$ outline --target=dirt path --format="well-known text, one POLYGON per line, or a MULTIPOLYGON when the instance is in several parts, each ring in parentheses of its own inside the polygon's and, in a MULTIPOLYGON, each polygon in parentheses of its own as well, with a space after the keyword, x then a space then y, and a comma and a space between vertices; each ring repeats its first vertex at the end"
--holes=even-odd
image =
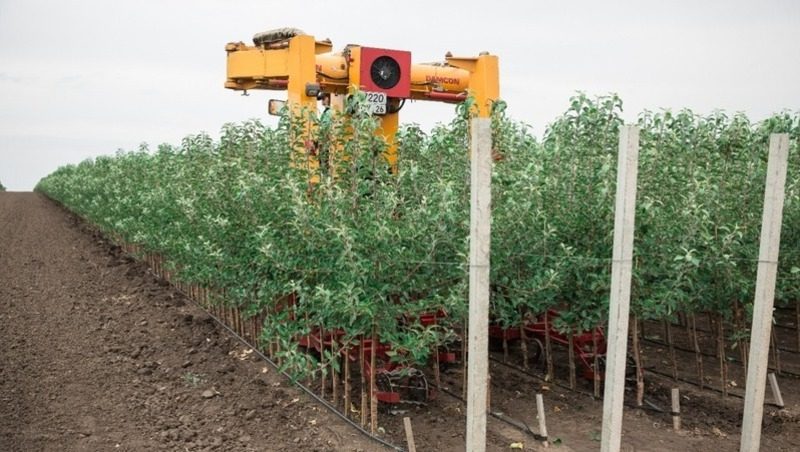
POLYGON ((242 353, 245 349, 217 328, 209 317, 170 288, 160 284, 139 265, 109 253, 106 243, 88 233, 62 210, 40 196, 29 193, 0 193, 0 451, 66 450, 71 451, 142 451, 167 450, 282 451, 286 450, 327 451, 381 450, 378 446, 318 407, 311 399, 290 386, 271 369, 242 353))

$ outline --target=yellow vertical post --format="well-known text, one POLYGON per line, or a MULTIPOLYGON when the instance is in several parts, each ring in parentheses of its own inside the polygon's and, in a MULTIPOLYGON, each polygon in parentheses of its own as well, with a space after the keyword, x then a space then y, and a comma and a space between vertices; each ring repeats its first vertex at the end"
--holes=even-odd
POLYGON ((360 70, 361 52, 361 48, 356 46, 348 47, 349 54, 349 58, 348 77, 351 88, 361 89, 360 70))
POLYGON ((489 117, 491 112, 492 103, 499 99, 499 60, 497 56, 484 53, 476 58, 461 58, 447 57, 447 62, 458 68, 466 70, 470 72, 468 87, 470 94, 474 97, 477 116, 482 118, 489 117))
POLYGON ((398 159, 397 150, 396 134, 399 126, 399 113, 388 113, 380 117, 381 128, 378 132, 383 136, 388 146, 384 154, 384 156, 388 163, 392 173, 396 174, 398 169, 397 164, 398 159))
POLYGON ((302 121, 303 125, 300 137, 292 137, 299 155, 295 163, 309 169, 317 168, 319 161, 308 153, 312 136, 312 122, 311 118, 317 107, 316 97, 306 95, 306 84, 316 82, 316 63, 315 40, 313 36, 307 35, 300 35, 292 38, 289 42, 287 99, 293 115, 294 120, 302 121))
POLYGON ((306 107, 309 111, 313 111, 316 107, 316 97, 306 95, 306 84, 316 82, 316 72, 315 41, 314 37, 309 35, 300 35, 291 39, 289 43, 288 74, 288 84, 287 88, 288 100, 293 107, 302 108, 306 107))
POLYGON ((478 117, 490 117, 492 103, 499 98, 499 70, 498 57, 494 55, 480 55, 476 61, 474 73, 470 77, 469 87, 475 97, 478 109, 478 117))

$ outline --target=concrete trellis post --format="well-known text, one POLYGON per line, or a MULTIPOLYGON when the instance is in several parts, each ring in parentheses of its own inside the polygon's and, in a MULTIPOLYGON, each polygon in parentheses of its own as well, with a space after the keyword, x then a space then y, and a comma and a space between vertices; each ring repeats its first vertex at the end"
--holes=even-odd
POLYGON ((484 452, 486 445, 488 354, 489 269, 490 257, 491 187, 492 160, 491 149, 491 120, 487 118, 474 118, 471 123, 471 190, 470 235, 469 298, 467 409, 466 450, 473 452, 484 452))
POLYGON ((757 275, 750 343, 749 366, 747 372, 745 400, 740 452, 758 452, 760 445, 761 429, 767 372, 779 249, 789 144, 789 134, 773 134, 770 138, 768 163, 757 275))
POLYGON ((620 132, 616 196, 609 320, 607 354, 607 363, 603 403, 603 416, 601 446, 601 452, 615 452, 620 450, 628 331, 632 269, 633 236, 635 220, 635 201, 638 170, 639 128, 635 126, 623 126, 620 132))

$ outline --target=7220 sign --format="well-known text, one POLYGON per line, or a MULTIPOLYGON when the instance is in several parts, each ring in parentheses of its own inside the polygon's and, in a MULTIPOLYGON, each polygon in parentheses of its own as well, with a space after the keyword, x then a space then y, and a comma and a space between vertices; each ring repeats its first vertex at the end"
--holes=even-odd
POLYGON ((387 104, 387 97, 385 93, 379 92, 365 92, 366 98, 366 102, 370 113, 378 115, 386 114, 387 110, 386 106, 387 104))

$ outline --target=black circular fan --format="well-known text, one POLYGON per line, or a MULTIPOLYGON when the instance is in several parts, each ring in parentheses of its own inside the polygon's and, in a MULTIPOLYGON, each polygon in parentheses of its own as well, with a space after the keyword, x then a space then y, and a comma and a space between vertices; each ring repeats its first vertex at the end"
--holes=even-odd
POLYGON ((374 60, 370 68, 370 75, 374 84, 383 89, 390 89, 399 83, 401 75, 400 72, 401 71, 400 66, 397 61, 390 57, 386 56, 381 56, 374 60))

